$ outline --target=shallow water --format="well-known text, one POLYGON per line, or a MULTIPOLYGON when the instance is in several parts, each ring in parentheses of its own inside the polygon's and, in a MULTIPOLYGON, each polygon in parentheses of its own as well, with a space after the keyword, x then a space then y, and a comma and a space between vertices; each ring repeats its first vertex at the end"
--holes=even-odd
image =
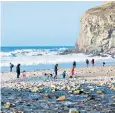
MULTIPOLYGON (((23 66, 25 65, 21 66, 21 71, 25 70, 29 71, 38 70, 50 69, 54 69, 54 64, 39 64, 37 65, 31 65, 25 66, 27 65, 23 66)), ((68 62, 70 63, 57 63, 59 64, 59 68, 71 68, 72 66, 72 62, 68 62)), ((86 67, 86 66, 85 62, 77 62, 76 68, 86 67)), ((106 66, 115 66, 115 60, 111 61, 107 61, 106 63, 106 66)), ((6 67, 1 67, 1 72, 9 72, 10 70, 8 66, 6 67)), ((95 63, 95 66, 102 66, 102 62, 104 61, 99 61, 95 63)), ((16 70, 14 66, 13 71, 15 71, 16 70)), ((91 64, 90 63, 89 67, 93 66, 91 64)))
POLYGON ((3 108, 3 105, 5 104, 2 104, 2 110, 4 113, 10 112, 14 109, 16 109, 19 111, 24 111, 24 113, 34 113, 32 112, 39 113, 68 113, 70 108, 75 108, 82 113, 114 113, 115 111, 115 98, 112 98, 112 96, 115 96, 115 91, 114 91, 110 89, 105 85, 106 86, 98 86, 94 84, 82 84, 81 86, 80 84, 80 89, 84 89, 86 93, 86 94, 81 93, 81 94, 76 95, 69 93, 67 92, 69 91, 62 90, 58 90, 54 92, 52 92, 52 89, 47 87, 43 87, 41 91, 36 93, 34 93, 29 90, 22 90, 20 91, 11 89, 3 88, 2 88, 1 92, 2 96, 1 94, 2 100, 1 98, 2 103, 3 103, 9 102, 13 104, 9 109, 7 109, 3 108), (64 94, 66 96, 66 100, 64 101, 57 101, 56 99, 64 94), (96 94, 96 90, 97 92, 98 90, 102 90, 105 92, 102 95, 96 94), (90 91, 91 88, 94 88, 94 91, 90 91))

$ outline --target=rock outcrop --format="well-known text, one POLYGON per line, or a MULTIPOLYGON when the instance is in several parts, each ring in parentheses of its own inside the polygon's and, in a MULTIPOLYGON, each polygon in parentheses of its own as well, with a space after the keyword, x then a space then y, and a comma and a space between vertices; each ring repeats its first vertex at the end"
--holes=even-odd
POLYGON ((77 45, 80 52, 92 53, 94 54, 103 53, 107 53, 115 55, 115 1, 110 1, 112 2, 106 2, 101 6, 93 8, 88 10, 81 19, 80 33, 77 42, 76 46, 77 45))

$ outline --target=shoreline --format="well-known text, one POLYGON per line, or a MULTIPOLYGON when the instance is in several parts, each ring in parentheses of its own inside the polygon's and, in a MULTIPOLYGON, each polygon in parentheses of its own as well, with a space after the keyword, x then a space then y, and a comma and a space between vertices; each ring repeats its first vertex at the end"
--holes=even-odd
MULTIPOLYGON (((21 71, 25 70, 28 71, 33 71, 44 70, 48 70, 53 69, 55 64, 41 64, 37 65, 21 65, 21 71)), ((57 63, 59 64, 59 68, 71 68, 72 66, 72 62, 67 62, 69 63, 57 63)), ((76 68, 83 68, 87 67, 85 62, 77 62, 77 64, 76 68)), ((9 66, 5 66, 7 67, 1 67, 1 71, 2 73, 5 72, 9 72, 10 68, 9 70, 9 66)), ((115 59, 112 63, 112 61, 110 62, 106 62, 106 65, 104 66, 115 66, 115 59)), ((95 65, 95 67, 101 67, 103 65, 102 62, 96 62, 95 65)), ((14 73, 16 69, 16 65, 13 69, 13 71, 14 73)), ((89 63, 89 67, 92 67, 91 63, 90 65, 89 63)))
MULTIPOLYGON (((102 66, 100 67, 90 67, 86 68, 88 67, 80 68, 75 68, 75 72, 73 76, 73 79, 78 77, 79 78, 84 80, 89 78, 93 78, 91 79, 98 77, 102 78, 107 77, 108 79, 108 81, 106 80, 107 83, 109 80, 110 77, 113 77, 115 81, 115 66, 108 66, 102 67, 102 66)), ((49 77, 49 74, 52 74, 54 77, 54 70, 52 69, 45 69, 43 70, 39 70, 35 71, 37 70, 31 71, 26 71, 26 78, 23 78, 23 73, 20 74, 20 78, 18 79, 16 77, 16 72, 1 72, 1 84, 5 84, 3 83, 7 84, 7 82, 12 83, 11 81, 14 80, 16 84, 18 80, 20 80, 20 82, 24 80, 25 80, 26 83, 26 80, 30 79, 31 82, 35 82, 33 81, 31 81, 31 77, 32 79, 37 78, 39 82, 39 77, 43 79, 42 82, 46 82, 44 81, 49 80, 50 83, 53 79, 52 77, 50 81, 48 77, 47 79, 47 75, 45 78, 44 74, 46 73, 49 77)), ((66 75, 67 73, 65 80, 70 80, 68 79, 72 80, 69 78, 71 74, 71 68, 62 68, 58 70, 58 75, 57 77, 62 80, 63 80, 62 75, 62 73, 65 69, 66 71, 66 75)), ((95 84, 95 81, 91 81, 94 82, 95 84)), ((90 81, 89 79, 88 81, 90 81)))

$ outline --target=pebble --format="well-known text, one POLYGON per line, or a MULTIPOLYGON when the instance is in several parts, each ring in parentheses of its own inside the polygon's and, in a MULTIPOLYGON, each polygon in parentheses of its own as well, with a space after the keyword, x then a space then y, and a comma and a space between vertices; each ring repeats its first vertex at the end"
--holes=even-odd
POLYGON ((104 94, 104 91, 97 91, 96 94, 104 94))
POLYGON ((66 100, 66 99, 65 95, 62 96, 56 99, 58 101, 62 101, 66 100))
POLYGON ((31 91, 36 93, 37 92, 40 90, 36 87, 35 87, 31 89, 31 91))
POLYGON ((70 109, 69 108, 69 113, 81 113, 78 111, 74 108, 70 109))
POLYGON ((78 95, 76 94, 80 94, 80 90, 75 90, 74 89, 73 94, 78 95))
POLYGON ((9 108, 11 107, 11 103, 7 102, 6 105, 5 103, 3 107, 8 109, 9 108))

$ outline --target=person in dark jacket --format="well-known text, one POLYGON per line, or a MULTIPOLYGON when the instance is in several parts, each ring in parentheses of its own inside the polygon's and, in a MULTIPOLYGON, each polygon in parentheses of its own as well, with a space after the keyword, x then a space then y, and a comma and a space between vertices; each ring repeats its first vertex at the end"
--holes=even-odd
POLYGON ((88 68, 89 62, 89 61, 90 60, 86 59, 86 64, 88 68))
POLYGON ((55 74, 54 79, 57 78, 57 74, 58 68, 58 64, 56 64, 54 68, 54 70, 55 74))
POLYGON ((14 66, 11 62, 10 64, 10 71, 11 73, 14 66))
POLYGON ((18 79, 20 75, 20 64, 18 64, 16 68, 17 76, 18 79))
POLYGON ((92 66, 94 66, 94 62, 95 64, 94 59, 92 59, 91 64, 92 62, 92 66))
POLYGON ((105 62, 103 62, 103 68, 105 66, 105 62))
POLYGON ((73 67, 76 68, 76 62, 74 60, 73 65, 73 67))

